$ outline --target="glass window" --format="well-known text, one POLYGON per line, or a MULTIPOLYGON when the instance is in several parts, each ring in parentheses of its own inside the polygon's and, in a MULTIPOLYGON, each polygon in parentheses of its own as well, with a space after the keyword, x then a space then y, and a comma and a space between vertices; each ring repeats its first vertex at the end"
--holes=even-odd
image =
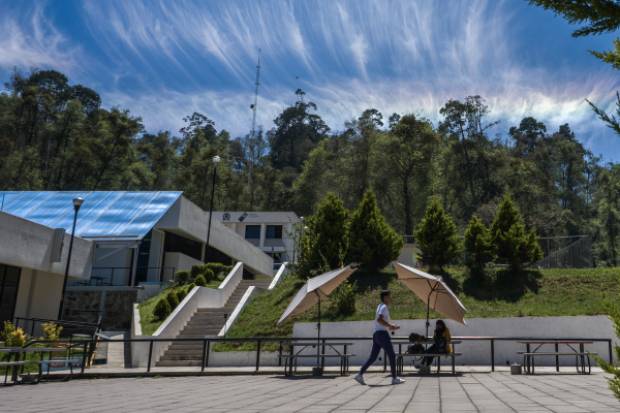
POLYGON ((282 239, 282 225, 267 225, 266 230, 266 238, 269 239, 282 239))
POLYGON ((245 239, 260 239, 260 232, 261 228, 260 225, 246 225, 245 228, 245 239))

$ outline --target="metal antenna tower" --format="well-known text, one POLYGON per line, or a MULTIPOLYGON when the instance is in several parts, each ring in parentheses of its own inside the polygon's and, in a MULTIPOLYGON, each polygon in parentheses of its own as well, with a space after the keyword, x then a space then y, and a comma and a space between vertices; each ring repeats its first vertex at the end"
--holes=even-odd
POLYGON ((250 196, 249 209, 252 210, 254 202, 253 173, 253 167, 255 152, 256 121, 257 107, 258 95, 260 83, 260 64, 261 50, 259 47, 256 69, 256 71, 254 101, 251 106, 252 112, 252 123, 249 146, 250 155, 248 161, 249 166, 248 181, 248 185, 250 196))

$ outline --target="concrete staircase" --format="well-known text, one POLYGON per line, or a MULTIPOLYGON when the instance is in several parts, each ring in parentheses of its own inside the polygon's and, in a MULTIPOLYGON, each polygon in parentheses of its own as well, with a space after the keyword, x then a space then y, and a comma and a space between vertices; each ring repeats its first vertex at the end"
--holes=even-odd
MULTIPOLYGON (((178 336, 178 338, 201 338, 207 336, 217 336, 224 325, 228 317, 233 311, 245 293, 248 287, 253 286, 263 289, 267 289, 271 281, 253 280, 242 280, 228 300, 225 306, 220 308, 208 308, 198 309, 192 316, 178 336)), ((157 364, 157 366, 199 366, 202 361, 202 342, 176 342, 171 344, 157 364)))

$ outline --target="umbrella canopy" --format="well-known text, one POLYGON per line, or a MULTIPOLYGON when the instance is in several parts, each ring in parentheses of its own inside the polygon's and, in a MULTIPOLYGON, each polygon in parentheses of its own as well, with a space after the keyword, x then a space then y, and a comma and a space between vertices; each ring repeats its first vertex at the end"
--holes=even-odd
POLYGON ((467 310, 458 298, 440 277, 434 276, 425 272, 397 262, 394 265, 399 281, 403 284, 427 304, 427 324, 428 322, 428 309, 432 309, 457 322, 465 325, 464 315, 467 310))
POLYGON ((298 292, 293 299, 280 318, 277 324, 281 323, 290 317, 300 314, 317 304, 320 298, 325 298, 330 294, 356 270, 352 265, 348 266, 328 272, 312 278, 308 280, 298 292))

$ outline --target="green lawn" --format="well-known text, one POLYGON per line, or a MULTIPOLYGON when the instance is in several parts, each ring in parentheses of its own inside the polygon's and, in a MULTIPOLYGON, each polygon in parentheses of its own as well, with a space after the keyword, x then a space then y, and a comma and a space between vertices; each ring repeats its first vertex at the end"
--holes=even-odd
MULTIPOLYGON (((620 292, 620 268, 568 269, 541 270, 525 291, 515 290, 509 280, 504 282, 505 287, 488 287, 476 288, 470 287, 464 282, 463 269, 456 267, 447 271, 460 298, 468 310, 467 317, 553 316, 572 315, 589 315, 606 314, 606 306, 612 302, 617 302, 620 292)), ((226 337, 277 336, 286 336, 291 334, 294 321, 315 321, 316 309, 310 310, 306 313, 277 327, 276 322, 298 289, 304 283, 291 275, 275 289, 257 296, 245 309, 226 337)), ((325 303, 322 319, 326 321, 347 320, 369 320, 373 318, 380 290, 387 287, 392 291, 393 303, 390 309, 392 318, 397 319, 425 318, 425 306, 421 301, 395 279, 395 275, 391 270, 376 274, 355 274, 350 278, 356 282, 357 292, 355 314, 344 317, 331 310, 329 303, 325 303)))

